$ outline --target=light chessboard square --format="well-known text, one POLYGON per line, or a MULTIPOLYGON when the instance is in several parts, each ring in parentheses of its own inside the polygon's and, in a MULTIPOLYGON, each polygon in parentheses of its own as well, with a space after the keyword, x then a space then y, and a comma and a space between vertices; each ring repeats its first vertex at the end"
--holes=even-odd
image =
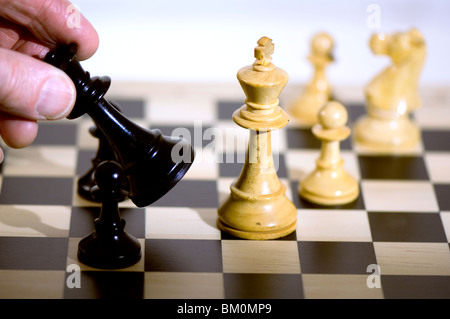
POLYGON ((432 184, 430 182, 422 181, 410 181, 406 182, 402 181, 395 181, 363 180, 361 184, 362 192, 367 211, 397 211, 420 212, 436 212, 439 210, 432 184))
POLYGON ((377 257, 377 261, 382 275, 413 275, 446 276, 450 276, 450 251, 447 243, 422 243, 416 242, 412 243, 402 242, 375 242, 374 245, 377 257))
POLYGON ((369 221, 366 211, 362 210, 335 210, 337 211, 322 209, 301 209, 298 213, 297 232, 297 239, 303 241, 346 241, 371 242, 372 239, 369 221))
POLYGON ((222 240, 223 267, 224 273, 263 273, 300 274, 301 272, 297 244, 295 241, 266 241, 260 242, 256 241, 234 240, 222 240))

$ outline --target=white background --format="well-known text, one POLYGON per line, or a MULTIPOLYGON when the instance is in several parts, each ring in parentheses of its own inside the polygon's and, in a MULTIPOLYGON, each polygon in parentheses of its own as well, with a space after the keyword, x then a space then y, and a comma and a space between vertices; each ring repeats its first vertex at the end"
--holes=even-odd
POLYGON ((255 0, 155 0, 151 1, 123 0, 73 0, 99 33, 101 47, 93 57, 83 63, 84 68, 94 75, 109 75, 114 81, 131 80, 174 82, 182 81, 193 82, 233 82, 240 67, 253 63, 253 50, 259 37, 266 36, 272 38, 275 45, 274 64, 286 70, 294 83, 308 81, 312 71, 306 60, 309 50, 309 40, 316 32, 327 31, 334 37, 336 45, 334 53, 336 60, 327 70, 328 76, 334 85, 364 85, 390 61, 387 57, 373 55, 368 48, 368 38, 375 32, 391 33, 416 27, 424 34, 427 44, 428 56, 421 78, 421 85, 450 85, 449 49, 450 33, 450 0, 410 0, 392 1, 385 0, 349 1, 255 0), (367 11, 371 3, 380 7, 380 25, 372 28, 366 23, 372 13, 367 11))

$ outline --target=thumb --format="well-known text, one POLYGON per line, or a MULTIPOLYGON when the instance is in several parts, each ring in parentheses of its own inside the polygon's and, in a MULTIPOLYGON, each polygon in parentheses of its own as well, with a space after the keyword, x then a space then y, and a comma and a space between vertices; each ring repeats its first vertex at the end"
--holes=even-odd
POLYGON ((67 75, 62 71, 44 62, 21 53, 0 48, 0 111, 31 120, 53 120, 65 117, 71 110, 75 102, 76 96, 76 91, 73 83, 67 75))

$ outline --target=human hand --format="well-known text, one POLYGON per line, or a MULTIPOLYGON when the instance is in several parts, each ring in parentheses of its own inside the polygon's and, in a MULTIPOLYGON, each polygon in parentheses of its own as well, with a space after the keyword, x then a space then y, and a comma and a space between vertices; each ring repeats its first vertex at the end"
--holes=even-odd
MULTIPOLYGON (((74 12, 70 2, 63 0, 0 0, 0 136, 7 145, 14 148, 20 148, 30 145, 36 137, 38 128, 38 121, 61 119, 68 115, 74 106, 76 95, 74 84, 64 72, 42 61, 47 52, 55 48, 60 44, 76 43, 78 47, 77 57, 81 60, 87 59, 97 51, 99 41, 97 33, 90 23, 79 12, 79 23, 72 25, 68 22, 74 12)), ((3 152, 0 148, 0 164, 3 160, 3 152)))

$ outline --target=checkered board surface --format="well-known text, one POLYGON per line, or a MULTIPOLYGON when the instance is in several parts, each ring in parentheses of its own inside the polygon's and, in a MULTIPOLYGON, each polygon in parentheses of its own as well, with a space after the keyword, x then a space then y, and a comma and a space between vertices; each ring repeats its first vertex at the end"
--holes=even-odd
MULTIPOLYGON (((129 200, 121 203, 121 215, 126 221, 126 230, 140 240, 143 254, 141 260, 130 268, 105 271, 84 266, 76 258, 78 241, 93 231, 93 220, 99 213, 100 205, 80 198, 76 192, 76 180, 89 169, 97 147, 97 140, 87 132, 93 122, 88 118, 41 123, 37 140, 29 147, 20 150, 6 149, 0 177, 0 298, 45 298, 56 299, 89 298, 190 299, 267 298, 272 299, 339 298, 450 298, 450 96, 443 90, 424 90, 422 107, 413 117, 422 128, 422 141, 418 151, 394 156, 374 155, 358 151, 350 138, 343 142, 341 147, 346 169, 360 182, 360 196, 354 203, 337 207, 322 207, 302 201, 297 194, 297 184, 314 167, 320 145, 309 130, 292 121, 284 128, 273 133, 274 154, 280 179, 287 185, 287 195, 298 208, 298 226, 294 233, 278 240, 260 241, 241 240, 222 233, 216 228, 217 206, 228 196, 230 183, 239 176, 248 132, 231 121, 232 112, 243 104, 244 96, 238 85, 114 83, 106 97, 121 106, 122 112, 139 125, 149 128, 159 128, 164 134, 183 133, 196 147, 197 157, 190 171, 167 195, 148 207, 138 209, 129 200), (81 288, 67 288, 66 279, 72 272, 67 270, 72 263, 81 267, 81 288), (379 266, 381 287, 368 288, 367 283, 374 264, 379 266), (216 148, 209 147, 214 139, 216 148)), ((335 92, 349 112, 349 127, 365 111, 359 90, 343 89, 335 92)), ((280 106, 286 106, 290 98, 300 92, 299 87, 288 85, 280 97, 280 106)))

